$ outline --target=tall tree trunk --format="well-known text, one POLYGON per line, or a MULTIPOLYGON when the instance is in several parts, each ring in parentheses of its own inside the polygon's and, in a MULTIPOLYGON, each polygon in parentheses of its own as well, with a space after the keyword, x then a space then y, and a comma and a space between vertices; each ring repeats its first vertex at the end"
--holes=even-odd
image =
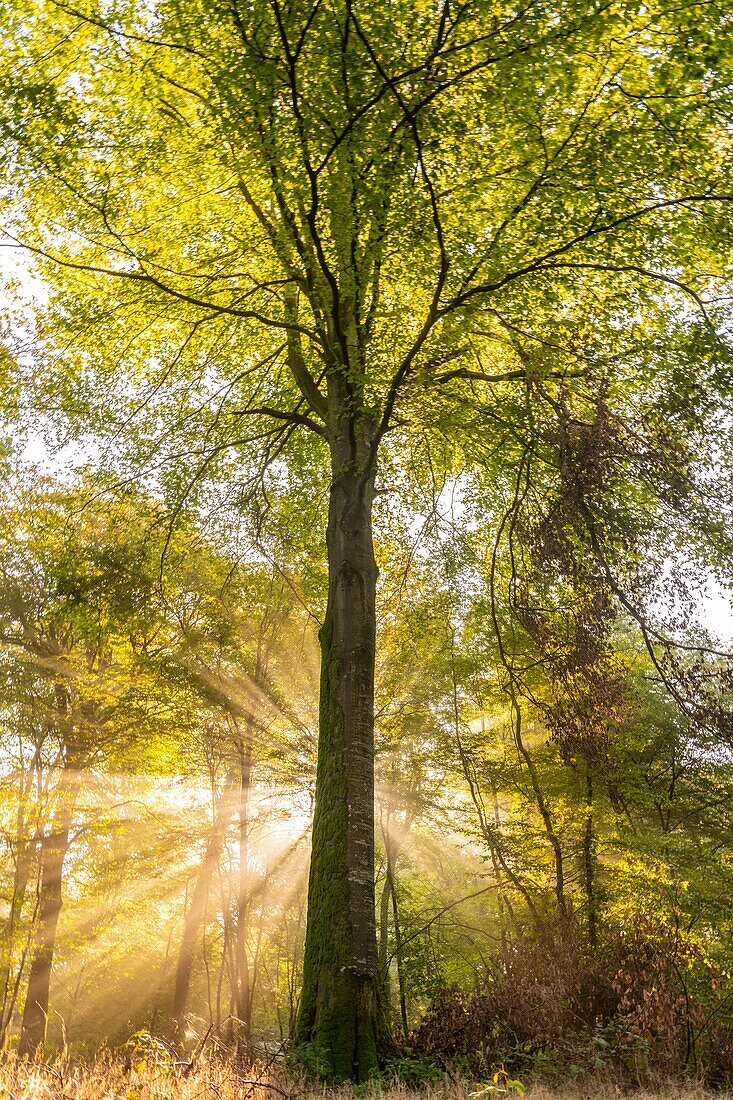
POLYGON ((16 961, 17 938, 33 862, 36 854, 38 837, 37 828, 29 836, 29 801, 34 784, 40 776, 42 739, 37 744, 29 766, 22 775, 18 791, 18 803, 16 817, 15 850, 15 868, 13 878, 13 887, 7 923, 2 937, 4 962, 0 979, 0 1050, 4 1046, 10 1027, 23 974, 26 953, 23 949, 16 961))
MULTIPOLYGON (((507 929, 508 921, 505 912, 514 923, 516 919, 509 898, 505 896, 501 869, 496 854, 492 848, 491 852, 492 866, 497 886, 497 904, 500 926, 500 941, 501 959, 505 964, 508 960, 508 946, 507 929)), ((501 825, 501 821, 497 788, 493 784, 492 791, 493 819, 495 828, 498 834, 501 825)))
POLYGON ((390 829, 391 813, 389 808, 386 813, 386 823, 384 817, 384 810, 380 811, 380 826, 385 852, 385 878, 381 891, 379 905, 378 940, 378 963, 383 995, 386 1006, 391 1007, 391 989, 389 949, 390 879, 390 850, 391 840, 390 829))
POLYGON ((24 903, 36 843, 34 839, 22 834, 21 829, 26 824, 19 819, 19 828, 16 837, 16 859, 10 908, 4 937, 3 950, 5 957, 0 979, 0 1049, 3 1047, 15 1007, 17 991, 20 983, 16 979, 20 977, 18 971, 22 971, 22 957, 18 961, 15 977, 13 973, 17 932, 24 903))
POLYGON ((389 878, 385 877, 380 896, 379 913, 378 948, 378 962, 382 979, 383 995, 387 1004, 391 1004, 391 986, 389 970, 389 921, 390 899, 390 885, 389 878))
POLYGON ((514 733, 515 743, 519 752, 526 764, 537 805, 553 854, 555 878, 554 887, 558 910, 563 915, 567 913, 567 904, 565 896, 564 858, 560 840, 555 830, 551 813, 543 793, 536 767, 530 753, 524 744, 522 736, 522 712, 516 696, 512 693, 512 701, 514 713, 514 733))
POLYGON ((168 971, 173 933, 173 925, 169 923, 169 928, 164 956, 160 968, 150 1016, 149 1030, 152 1035, 158 1035, 158 1029, 166 1026, 169 1022, 167 1016, 167 1008, 166 977, 168 971), (161 1022, 161 1012, 164 1016, 161 1022))
POLYGON ((388 882, 392 906, 395 947, 395 954, 397 969, 400 1012, 403 1034, 406 1038, 408 1034, 409 1027, 402 955, 402 940, 395 878, 394 865, 388 873, 388 882))
POLYGON ((235 997, 236 1013, 239 1023, 236 1046, 245 1053, 249 1054, 251 1047, 252 994, 247 946, 247 933, 249 898, 248 852, 249 840, 249 802, 253 764, 253 750, 252 743, 253 721, 247 720, 247 739, 239 744, 239 864, 237 884, 237 907, 235 969, 235 997))
POLYGON ((233 777, 229 775, 215 810, 214 820, 192 894, 190 903, 184 917, 184 927, 177 961, 171 1021, 173 1036, 178 1039, 182 1035, 183 1021, 188 999, 192 970, 198 947, 198 937, 205 914, 212 878, 218 864, 226 830, 234 809, 231 793, 233 777))
POLYGON ((595 847, 593 803, 593 785, 592 774, 588 765, 586 773, 586 821, 584 833, 583 848, 584 881, 587 905, 588 936, 590 945, 594 950, 597 946, 597 901, 595 885, 596 854, 595 847))
POLYGON ((33 939, 30 968, 19 1043, 19 1055, 32 1057, 45 1041, 48 1011, 50 983, 58 922, 62 905, 62 882, 63 866, 70 844, 70 831, 81 779, 75 764, 75 755, 68 752, 59 785, 56 810, 48 831, 41 841, 38 920, 33 939))
POLYGON ((357 432, 365 425, 351 423, 342 440, 332 446, 332 475, 327 533, 329 589, 325 620, 319 634, 322 652, 318 757, 302 993, 295 1043, 320 1071, 337 1079, 365 1080, 377 1072, 379 1055, 389 1040, 378 976, 374 884, 374 675, 376 620, 375 598, 377 573, 372 540, 373 469, 367 469, 357 432))
MULTIPOLYGON (((380 899, 379 956, 379 967, 383 988, 384 1001, 388 1007, 391 1003, 391 995, 389 973, 390 958, 389 949, 389 913, 391 904, 394 943, 396 948, 392 954, 396 962, 400 1016, 403 1034, 407 1035, 409 1030, 402 953, 402 942, 396 886, 396 865, 402 842, 395 840, 390 831, 390 819, 388 814, 386 827, 383 821, 381 829, 385 850, 386 865, 385 870, 385 880, 380 899)), ((402 841, 410 825, 409 816, 405 822, 402 834, 402 841)))

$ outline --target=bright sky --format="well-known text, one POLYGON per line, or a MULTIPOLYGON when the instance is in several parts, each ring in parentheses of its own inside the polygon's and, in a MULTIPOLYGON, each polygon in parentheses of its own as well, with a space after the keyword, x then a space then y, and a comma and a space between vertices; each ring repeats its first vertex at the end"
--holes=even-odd
POLYGON ((703 621, 710 631, 714 634, 723 642, 729 642, 733 640, 733 594, 717 583, 714 578, 709 578, 707 585, 707 591, 703 600, 702 615, 703 621))

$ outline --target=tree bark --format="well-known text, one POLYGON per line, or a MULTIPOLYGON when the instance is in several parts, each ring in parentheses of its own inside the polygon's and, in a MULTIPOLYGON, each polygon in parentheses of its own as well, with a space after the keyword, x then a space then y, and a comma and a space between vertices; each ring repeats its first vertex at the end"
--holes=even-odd
POLYGON ((32 862, 36 846, 35 840, 23 834, 25 824, 20 813, 16 838, 16 861, 13 879, 13 886, 3 948, 5 961, 0 979, 0 1050, 4 1045, 6 1036, 12 1019, 22 972, 23 955, 18 963, 14 977, 13 966, 17 930, 25 900, 32 862))
MULTIPOLYGON (((389 972, 390 957, 389 950, 389 913, 391 904, 395 949, 393 953, 396 962, 400 1016, 403 1035, 406 1037, 409 1029, 402 957, 402 942, 395 874, 400 845, 391 837, 388 816, 386 828, 382 821, 382 833, 385 850, 385 878, 380 900, 380 919, 378 948, 379 970, 382 986, 382 991, 385 1005, 391 1008, 391 986, 389 972)), ((409 827, 409 818, 404 831, 409 827)))
POLYGON ((70 831, 81 779, 72 754, 67 758, 59 783, 57 808, 48 833, 41 841, 39 902, 37 927, 34 935, 30 968, 19 1043, 19 1055, 32 1057, 43 1046, 46 1035, 50 983, 58 922, 62 906, 62 882, 63 866, 70 844, 70 831))
POLYGON ((237 1031, 237 1048, 247 1055, 251 1050, 252 990, 247 944, 247 934, 249 899, 249 800, 254 760, 252 742, 253 723, 248 720, 246 741, 239 743, 239 863, 237 885, 237 906, 235 968, 235 997, 236 1013, 239 1023, 237 1031))
POLYGON ((234 811, 234 804, 231 796, 232 776, 227 779, 217 807, 211 832, 208 839, 204 856, 191 897, 191 901, 184 918, 184 928, 177 960, 173 1003, 171 1015, 173 1037, 178 1040, 182 1032, 184 1016, 188 1000, 192 970, 198 946, 198 936, 205 913, 212 878, 218 864, 227 828, 234 811))
POLYGON ((404 977, 402 954, 402 942, 396 886, 393 867, 388 878, 389 888, 392 905, 395 946, 395 955, 397 967, 400 1013, 403 1035, 406 1039, 409 1032, 409 1023, 407 1009, 406 991, 404 977))
POLYGON ((592 774, 589 767, 586 773, 586 819, 583 843, 583 856, 584 882, 587 904, 588 941, 594 950, 597 946, 597 902, 595 886, 596 853, 595 846, 593 803, 593 789, 592 774))
POLYGON ((565 896, 564 859, 561 843, 555 830, 550 810, 543 794, 537 771, 532 756, 524 744, 521 731, 522 715, 518 700, 513 694, 512 699, 515 714, 514 727, 515 744, 526 764, 537 805, 553 854, 555 878, 554 890, 560 914, 567 914, 567 904, 565 896))
POLYGON ((377 1073, 379 1058, 389 1043, 377 962, 374 875, 374 680, 377 572, 372 539, 373 470, 364 463, 369 447, 358 440, 359 423, 350 422, 343 438, 332 446, 332 472, 327 533, 329 589, 325 620, 320 631, 321 671, 318 757, 302 993, 295 1038, 301 1057, 321 1074, 337 1079, 363 1081, 377 1073))
POLYGON ((380 896, 379 913, 378 948, 378 959, 379 967, 382 978, 383 995, 387 1004, 391 1004, 391 984, 389 970, 389 921, 390 899, 390 886, 389 879, 385 877, 380 896))

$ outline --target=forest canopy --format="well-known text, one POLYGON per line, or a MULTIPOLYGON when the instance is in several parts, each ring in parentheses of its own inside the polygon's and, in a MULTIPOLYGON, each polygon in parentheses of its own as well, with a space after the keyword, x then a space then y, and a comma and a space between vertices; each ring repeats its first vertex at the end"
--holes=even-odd
POLYGON ((711 623, 709 590, 726 603, 733 578, 731 451, 730 205, 733 195, 731 14, 715 3, 620 0, 373 2, 298 0, 10 2, 3 12, 6 47, 0 65, 3 246, 33 279, 9 280, 1 357, 4 477, 0 497, 1 841, 0 1042, 30 1058, 61 1044, 86 1053, 142 1035, 179 1053, 209 1041, 242 1059, 286 1057, 328 1080, 365 1081, 381 1072, 561 1070, 703 1075, 720 1083, 733 1073, 730 963, 732 676, 729 633, 711 623))

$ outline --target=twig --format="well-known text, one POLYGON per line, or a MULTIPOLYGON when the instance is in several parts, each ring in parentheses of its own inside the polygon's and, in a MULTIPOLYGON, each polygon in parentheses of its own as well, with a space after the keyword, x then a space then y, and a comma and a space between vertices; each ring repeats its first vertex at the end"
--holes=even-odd
POLYGON ((294 1100, 294 1094, 287 1092, 278 1086, 270 1083, 257 1080, 238 1078, 241 1084, 248 1085, 258 1088, 267 1089, 274 1092, 288 1100, 294 1100))

